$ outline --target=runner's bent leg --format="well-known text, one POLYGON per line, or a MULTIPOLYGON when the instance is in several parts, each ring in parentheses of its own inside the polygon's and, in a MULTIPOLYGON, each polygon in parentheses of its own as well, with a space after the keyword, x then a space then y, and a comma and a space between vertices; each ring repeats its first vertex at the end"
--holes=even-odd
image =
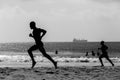
POLYGON ((32 63, 32 67, 30 68, 33 68, 35 66, 36 62, 34 59, 32 51, 36 50, 37 48, 38 50, 38 46, 36 45, 33 46, 28 49, 29 56, 31 57, 32 63))
POLYGON ((108 56, 104 57, 112 64, 113 67, 114 65, 113 63, 108 56))
POLYGON ((56 62, 48 55, 42 45, 39 49, 43 55, 51 61, 54 65, 57 70, 57 62, 56 62))
POLYGON ((99 59, 102 67, 103 65, 104 67, 103 60, 102 62, 103 55, 100 55, 99 59))

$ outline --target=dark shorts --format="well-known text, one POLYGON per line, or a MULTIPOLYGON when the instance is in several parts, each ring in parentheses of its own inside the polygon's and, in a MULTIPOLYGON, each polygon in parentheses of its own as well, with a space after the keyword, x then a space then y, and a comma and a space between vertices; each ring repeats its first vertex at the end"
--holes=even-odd
POLYGON ((44 46, 43 42, 39 41, 41 42, 36 42, 36 45, 39 46, 44 46))
POLYGON ((106 51, 104 53, 103 51, 99 58, 109 58, 108 54, 106 51))
POLYGON ((105 54, 101 54, 99 58, 108 58, 109 56, 105 54))

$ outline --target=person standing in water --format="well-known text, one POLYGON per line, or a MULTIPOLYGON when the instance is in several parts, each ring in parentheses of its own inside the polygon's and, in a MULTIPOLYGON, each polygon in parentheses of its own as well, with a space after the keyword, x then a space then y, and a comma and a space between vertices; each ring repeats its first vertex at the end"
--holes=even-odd
POLYGON ((103 52, 102 53, 99 57, 100 63, 101 61, 101 66, 105 66, 104 65, 102 61, 102 58, 106 58, 112 65, 113 67, 114 65, 110 59, 108 55, 107 49, 109 48, 104 44, 104 41, 100 41, 102 42, 99 44, 101 44, 101 48, 97 48, 99 49, 103 52))
POLYGON ((28 49, 29 56, 31 57, 32 63, 32 67, 30 68, 34 68, 34 67, 36 63, 35 59, 34 59, 32 51, 39 49, 39 50, 43 55, 43 56, 47 58, 54 64, 56 70, 57 68, 57 62, 52 59, 46 52, 44 48, 44 45, 42 41, 41 41, 43 36, 45 35, 47 31, 43 29, 39 28, 36 27, 36 23, 33 21, 31 21, 30 24, 30 29, 34 30, 33 31, 33 32, 29 34, 29 37, 32 37, 35 41, 35 45, 34 45, 28 49))

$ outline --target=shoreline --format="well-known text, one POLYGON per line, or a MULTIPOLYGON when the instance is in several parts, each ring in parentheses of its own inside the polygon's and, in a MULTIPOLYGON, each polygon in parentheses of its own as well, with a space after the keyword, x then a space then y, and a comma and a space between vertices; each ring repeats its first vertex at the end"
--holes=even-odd
MULTIPOLYGON (((58 67, 101 67, 101 64, 99 63, 87 63, 73 62, 66 63, 64 62, 58 62, 58 67)), ((0 62, 0 68, 8 67, 11 68, 30 68, 32 65, 32 63, 27 63, 13 62, 0 62)), ((37 62, 37 65, 36 63, 35 68, 37 67, 41 68, 39 67, 46 67, 51 68, 55 66, 50 62, 47 62, 43 63, 37 62)), ((104 67, 111 67, 113 66, 109 63, 104 63, 104 67)), ((116 65, 113 67, 117 67, 120 66, 120 63, 113 63, 116 65)))

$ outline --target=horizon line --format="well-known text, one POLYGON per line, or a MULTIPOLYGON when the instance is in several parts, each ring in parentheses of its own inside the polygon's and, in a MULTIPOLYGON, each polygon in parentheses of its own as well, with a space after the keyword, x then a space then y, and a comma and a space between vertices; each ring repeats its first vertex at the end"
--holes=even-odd
MULTIPOLYGON (((91 41, 83 42, 79 42, 67 41, 43 41, 43 43, 54 42, 59 42, 57 43, 62 42, 68 42, 79 43, 83 43, 96 42, 102 42, 100 41, 91 41)), ((33 41, 27 41, 19 42, 15 41, 17 42, 0 42, 0 44, 5 43, 36 43, 33 41)), ((120 42, 120 41, 104 41, 107 42, 120 42)))

